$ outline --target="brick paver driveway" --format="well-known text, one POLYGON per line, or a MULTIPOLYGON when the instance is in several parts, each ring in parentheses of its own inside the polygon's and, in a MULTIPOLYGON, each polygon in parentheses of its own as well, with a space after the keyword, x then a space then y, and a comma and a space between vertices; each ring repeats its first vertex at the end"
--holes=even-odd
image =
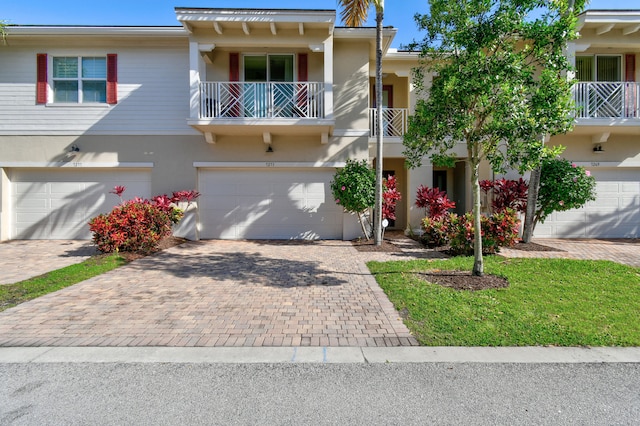
POLYGON ((0 243, 0 284, 10 284, 36 276, 80 262, 98 253, 94 244, 89 241, 73 240, 15 240, 0 243))
POLYGON ((303 242, 243 241, 216 241, 190 242, 153 256, 138 260, 126 266, 0 313, 0 346, 396 346, 417 344, 384 294, 366 268, 363 260, 349 242, 335 241, 303 242))

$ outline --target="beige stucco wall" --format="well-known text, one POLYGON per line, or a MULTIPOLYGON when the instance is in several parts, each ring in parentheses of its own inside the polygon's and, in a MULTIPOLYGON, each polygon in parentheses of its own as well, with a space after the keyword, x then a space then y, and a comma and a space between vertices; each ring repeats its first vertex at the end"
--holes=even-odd
POLYGON ((334 51, 334 110, 336 122, 335 128, 342 130, 359 130, 368 132, 369 126, 368 119, 369 97, 369 78, 368 74, 369 64, 369 44, 366 42, 335 40, 334 51))
MULTIPOLYGON (((591 135, 583 135, 570 134, 553 137, 548 144, 552 145, 561 145, 566 148, 561 156, 571 161, 582 162, 631 162, 640 163, 640 134, 611 134, 607 142, 601 143, 604 152, 598 153, 593 152, 594 143, 591 135)), ((577 131, 583 131, 581 128, 577 131)))

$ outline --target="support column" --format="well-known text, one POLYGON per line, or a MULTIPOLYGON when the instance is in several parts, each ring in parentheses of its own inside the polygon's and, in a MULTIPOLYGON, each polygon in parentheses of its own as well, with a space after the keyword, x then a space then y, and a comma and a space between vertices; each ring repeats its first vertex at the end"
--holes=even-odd
POLYGON ((190 93, 190 119, 198 119, 200 115, 200 98, 199 89, 201 69, 204 65, 200 53, 198 43, 194 41, 189 41, 189 65, 190 73, 189 71, 190 93))
POLYGON ((333 101, 333 81, 334 77, 333 72, 333 36, 329 36, 323 43, 324 47, 324 82, 325 86, 324 105, 324 113, 326 119, 333 119, 334 112, 333 101))

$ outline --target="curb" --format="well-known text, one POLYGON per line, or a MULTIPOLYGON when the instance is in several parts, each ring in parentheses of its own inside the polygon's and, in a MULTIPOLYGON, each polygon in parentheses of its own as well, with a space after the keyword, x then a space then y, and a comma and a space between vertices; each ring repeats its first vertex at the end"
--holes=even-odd
POLYGON ((640 363, 640 347, 607 347, 591 348, 561 347, 299 347, 232 347, 204 348, 194 347, 188 348, 166 347, 0 347, 0 363, 229 363, 233 364, 244 363, 406 363, 593 363, 640 363))

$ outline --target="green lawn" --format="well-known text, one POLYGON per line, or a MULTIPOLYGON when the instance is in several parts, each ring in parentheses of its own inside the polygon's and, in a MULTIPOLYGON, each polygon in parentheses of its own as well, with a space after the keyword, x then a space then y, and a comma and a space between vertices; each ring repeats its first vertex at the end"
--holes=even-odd
POLYGON ((0 312, 18 304, 61 289, 114 269, 126 263, 124 259, 116 254, 92 257, 81 263, 72 265, 46 274, 13 284, 4 285, 0 285, 0 312))
POLYGON ((477 291, 457 291, 426 282, 416 273, 431 269, 471 271, 473 261, 472 257, 460 257, 436 261, 419 260, 406 262, 371 262, 367 265, 398 311, 406 313, 405 323, 423 346, 514 346, 537 345, 578 346, 640 346, 640 269, 626 266, 608 261, 590 261, 559 259, 505 259, 499 256, 486 256, 485 261, 485 272, 506 277, 510 284, 509 288, 477 291))

